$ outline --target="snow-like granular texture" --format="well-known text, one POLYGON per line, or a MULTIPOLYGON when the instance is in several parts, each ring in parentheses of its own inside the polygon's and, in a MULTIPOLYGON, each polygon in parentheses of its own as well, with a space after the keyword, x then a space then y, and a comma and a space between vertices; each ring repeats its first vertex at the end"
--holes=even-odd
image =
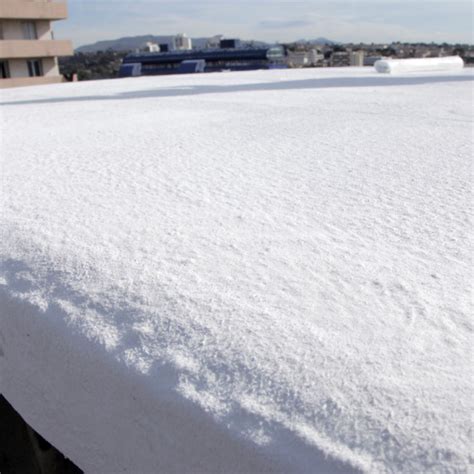
POLYGON ((343 69, 251 72, 141 78, 28 88, 2 92, 1 119, 2 232, 0 288, 0 390, 37 430, 88 473, 231 473, 242 472, 323 473, 370 472, 375 473, 468 472, 470 459, 471 425, 471 246, 472 72, 385 77, 370 69, 343 69))

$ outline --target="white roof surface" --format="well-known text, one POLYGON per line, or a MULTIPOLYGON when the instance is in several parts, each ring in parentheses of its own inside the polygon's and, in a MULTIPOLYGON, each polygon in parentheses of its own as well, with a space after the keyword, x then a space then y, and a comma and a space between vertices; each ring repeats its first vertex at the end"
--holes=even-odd
POLYGON ((249 72, 139 78, 37 87, 2 91, 0 112, 1 154, 0 391, 38 431, 88 473, 278 472, 297 473, 371 472, 376 473, 466 472, 470 461, 471 346, 472 72, 380 76, 369 68, 249 72))

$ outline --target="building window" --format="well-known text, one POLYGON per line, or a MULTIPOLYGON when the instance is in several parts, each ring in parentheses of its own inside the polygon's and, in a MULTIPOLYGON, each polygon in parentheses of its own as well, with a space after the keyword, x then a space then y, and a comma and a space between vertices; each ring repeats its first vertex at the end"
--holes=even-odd
POLYGON ((7 61, 0 61, 0 79, 5 79, 10 77, 10 75, 9 66, 7 61))
POLYGON ((43 72, 42 63, 40 59, 33 59, 27 61, 29 76, 30 77, 32 77, 43 76, 43 72))
POLYGON ((4 39, 3 34, 3 25, 1 21, 0 22, 0 40, 3 40, 4 39))
POLYGON ((31 40, 33 40, 38 39, 36 26, 35 22, 29 21, 27 21, 22 23, 23 31, 23 35, 24 39, 31 40))

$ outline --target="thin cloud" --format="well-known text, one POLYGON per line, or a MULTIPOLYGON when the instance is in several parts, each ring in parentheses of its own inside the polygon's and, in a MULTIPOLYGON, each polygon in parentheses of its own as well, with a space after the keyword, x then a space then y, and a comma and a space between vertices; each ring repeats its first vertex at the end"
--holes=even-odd
POLYGON ((259 27, 265 29, 280 29, 301 28, 311 26, 312 22, 304 20, 263 20, 258 25, 259 27))
POLYGON ((340 0, 133 0, 69 0, 70 11, 68 20, 54 24, 57 37, 72 39, 76 46, 106 39, 146 34, 169 35, 184 32, 193 37, 211 36, 218 33, 231 37, 256 40, 289 42, 301 38, 323 37, 342 42, 388 42, 396 40, 405 41, 472 42, 472 17, 473 9, 471 0, 394 0, 353 0, 349 2, 340 0))

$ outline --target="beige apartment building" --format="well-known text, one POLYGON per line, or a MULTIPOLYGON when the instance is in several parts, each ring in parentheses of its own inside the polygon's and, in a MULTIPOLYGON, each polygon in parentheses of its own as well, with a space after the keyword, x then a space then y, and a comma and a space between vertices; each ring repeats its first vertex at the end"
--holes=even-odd
POLYGON ((57 57, 73 55, 72 43, 67 40, 55 40, 51 25, 52 21, 59 20, 67 18, 67 6, 66 1, 47 0, 0 0, 0 88, 61 82, 63 79, 59 72, 57 57))

